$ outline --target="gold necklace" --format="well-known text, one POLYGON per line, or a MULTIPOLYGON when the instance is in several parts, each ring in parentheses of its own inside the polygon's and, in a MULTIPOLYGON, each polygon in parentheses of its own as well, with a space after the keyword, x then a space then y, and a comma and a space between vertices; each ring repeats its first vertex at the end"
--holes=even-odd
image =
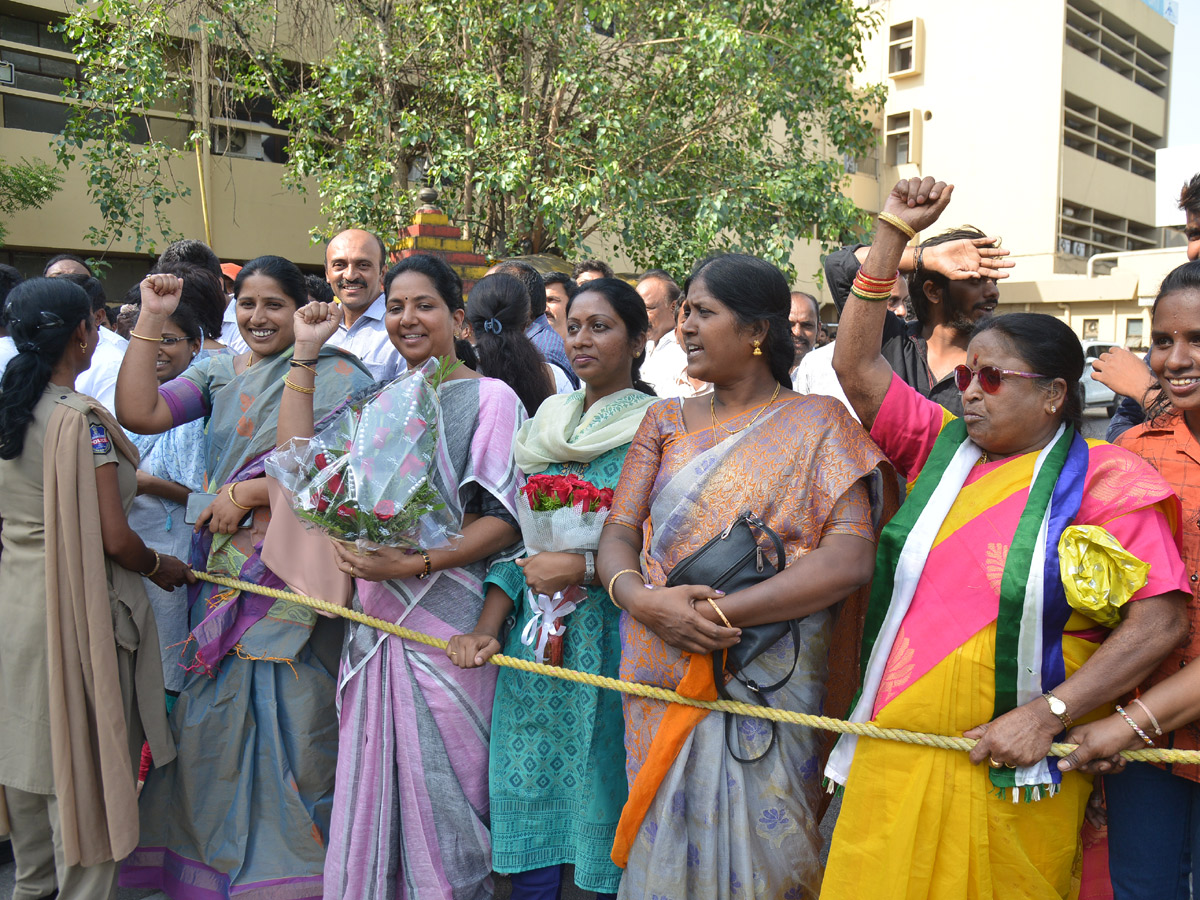
POLYGON ((715 411, 715 391, 710 398, 710 409, 714 431, 719 427, 728 435, 732 436, 737 434, 753 425, 774 402, 777 398, 781 389, 781 385, 777 383, 771 398, 747 424, 738 429, 731 431, 726 428, 724 424, 718 421, 715 411))
POLYGON ((249 359, 246 365, 246 369, 250 368, 255 362, 254 355, 254 351, 250 349, 250 354, 249 359))
POLYGON ((977 465, 985 465, 989 463, 988 455, 986 450, 983 450, 980 458, 977 462, 977 465))

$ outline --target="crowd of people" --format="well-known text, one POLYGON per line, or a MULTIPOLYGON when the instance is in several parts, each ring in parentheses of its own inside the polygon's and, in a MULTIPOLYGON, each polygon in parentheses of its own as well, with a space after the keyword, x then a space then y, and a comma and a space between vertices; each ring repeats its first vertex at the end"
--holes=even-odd
POLYGON ((173 243, 115 310, 85 260, 63 253, 34 278, 0 266, 0 833, 10 834, 18 900, 114 897, 118 883, 188 900, 491 898, 500 872, 518 900, 561 898, 565 874, 598 898, 1187 898, 1200 850, 1200 767, 1126 763, 1119 751, 1149 746, 1200 749, 1200 530, 1200 175, 1184 188, 1189 260, 1165 278, 1154 305, 1149 357, 1112 350, 1095 369, 1129 400, 1111 444, 1081 436, 1083 351, 1071 328, 1047 314, 996 313, 1010 254, 985 232, 964 226, 930 236, 950 204, 954 187, 930 178, 899 182, 885 201, 871 245, 842 247, 823 263, 838 314, 835 340, 815 296, 792 290, 777 267, 747 254, 700 259, 682 284, 659 268, 625 281, 600 259, 545 276, 523 259, 502 260, 469 290, 440 256, 417 254, 392 263, 379 236, 350 228, 327 243, 324 280, 275 255, 226 264, 198 240, 173 243), (344 410, 387 412, 393 380, 439 361, 437 449, 428 481, 460 514, 450 546, 365 548, 289 532, 267 464, 277 449, 318 437, 344 410), (977 740, 970 753, 823 733, 486 665, 495 654, 542 662, 540 631, 557 638, 562 667, 681 692, 977 740), (597 548, 539 551, 522 524, 523 485, 534 475, 573 476, 613 495, 597 548), (279 542, 355 610, 447 641, 444 652, 253 589, 285 589, 279 542), (835 789, 843 794, 826 866, 819 825, 835 789), (570 591, 573 606, 556 621, 537 600, 570 591), (196 579, 196 572, 235 578, 245 590, 196 579), (1080 746, 1063 760, 1048 755, 1062 739, 1080 746), (722 558, 745 533, 752 548, 722 558))

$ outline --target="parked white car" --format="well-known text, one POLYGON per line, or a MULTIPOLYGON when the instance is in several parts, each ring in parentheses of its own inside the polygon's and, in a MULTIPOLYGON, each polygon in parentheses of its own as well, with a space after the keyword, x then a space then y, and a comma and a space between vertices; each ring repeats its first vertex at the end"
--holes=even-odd
POLYGON ((1093 362, 1102 354, 1117 345, 1110 343, 1091 342, 1084 345, 1085 359, 1085 367, 1081 383, 1081 388, 1083 396, 1083 404, 1085 409, 1103 407, 1110 418, 1114 415, 1120 401, 1111 389, 1093 378, 1093 362))

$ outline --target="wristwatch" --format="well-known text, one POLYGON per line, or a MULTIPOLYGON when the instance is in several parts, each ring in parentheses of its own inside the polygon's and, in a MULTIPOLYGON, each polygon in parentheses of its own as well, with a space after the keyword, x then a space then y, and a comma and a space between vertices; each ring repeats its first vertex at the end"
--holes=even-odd
POLYGON ((595 580, 596 571, 595 570, 595 556, 593 552, 589 550, 584 552, 585 564, 585 574, 583 583, 586 585, 592 584, 595 580))
POLYGON ((1047 690, 1043 695, 1047 702, 1051 711, 1060 721, 1063 725, 1067 731, 1073 727, 1073 721, 1069 714, 1065 703, 1047 690))

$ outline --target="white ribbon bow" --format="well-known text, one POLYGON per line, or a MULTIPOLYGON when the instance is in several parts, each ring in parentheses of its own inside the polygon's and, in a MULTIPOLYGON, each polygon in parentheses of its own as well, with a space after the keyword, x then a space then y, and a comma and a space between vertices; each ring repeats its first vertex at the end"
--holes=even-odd
POLYGON ((533 614, 522 631, 521 640, 524 645, 531 646, 536 642, 535 657, 536 662, 545 663, 545 648, 551 636, 561 635, 566 630, 566 625, 556 628, 554 622, 574 611, 578 607, 574 601, 565 597, 563 591, 555 592, 552 597, 544 594, 536 594, 532 591, 526 591, 533 614))

